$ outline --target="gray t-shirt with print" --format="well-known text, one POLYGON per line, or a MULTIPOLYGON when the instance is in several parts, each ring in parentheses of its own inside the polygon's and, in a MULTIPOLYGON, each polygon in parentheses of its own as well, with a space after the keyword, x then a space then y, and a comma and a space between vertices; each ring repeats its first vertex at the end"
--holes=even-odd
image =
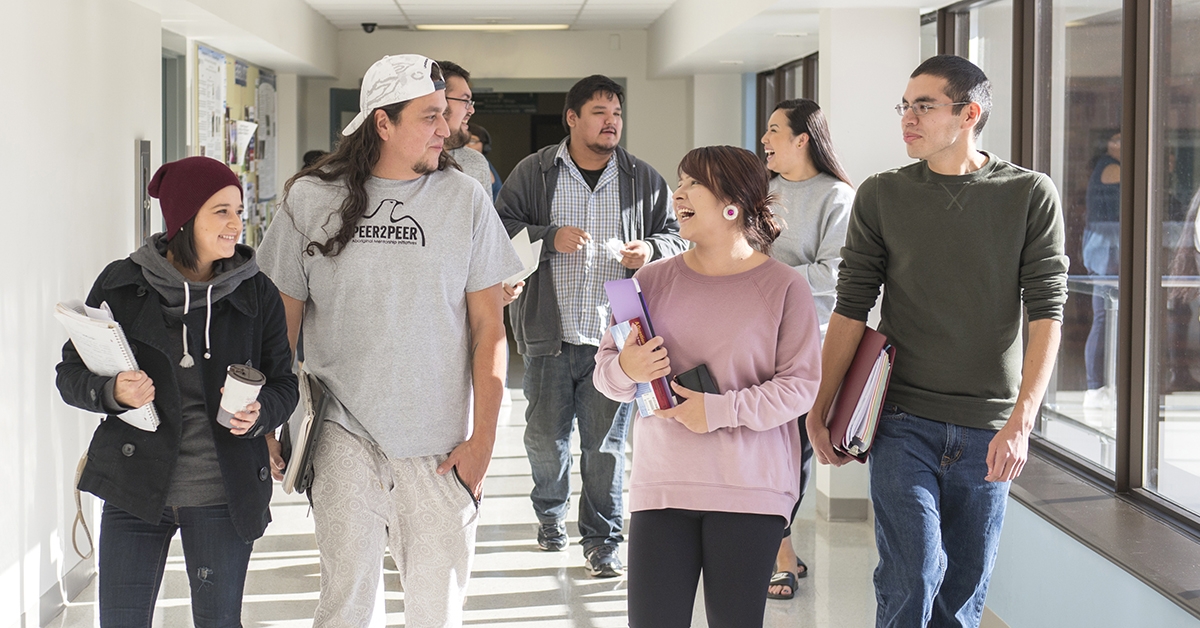
POLYGON ((345 408, 335 410, 328 418, 357 434, 370 438, 392 459, 446 454, 468 437, 471 396, 471 359, 466 294, 493 286, 522 267, 485 190, 465 174, 449 168, 407 182, 373 177, 367 182, 368 208, 349 244, 336 257, 305 253, 310 241, 326 242, 341 227, 337 210, 347 194, 343 181, 324 182, 312 176, 297 180, 271 223, 257 254, 260 266, 285 295, 306 302, 302 326, 306 370, 320 378, 345 408))

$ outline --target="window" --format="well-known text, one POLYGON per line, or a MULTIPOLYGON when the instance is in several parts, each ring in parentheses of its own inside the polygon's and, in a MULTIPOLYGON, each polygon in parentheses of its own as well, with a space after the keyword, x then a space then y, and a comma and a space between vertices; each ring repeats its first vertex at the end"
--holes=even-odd
POLYGON ((1192 511, 1200 512, 1200 367, 1200 326, 1197 319, 1200 302, 1200 252, 1196 218, 1200 197, 1200 2, 1192 0, 1159 1, 1153 7, 1150 119, 1148 139, 1148 275, 1157 278, 1148 292, 1146 347, 1148 365, 1144 431, 1144 487, 1192 511))
POLYGON ((922 61, 938 54, 938 12, 931 12, 921 16, 920 37, 920 56, 922 61))
MULTIPOLYGON (((757 75, 757 137, 762 137, 766 130, 767 122, 776 105, 785 100, 800 98, 817 99, 818 52, 793 61, 772 70, 761 72, 757 75)), ((765 158, 761 144, 756 142, 759 156, 765 158)))
POLYGON ((979 148, 1007 160, 1011 159, 1013 107, 1012 73, 1013 59, 1013 0, 973 1, 953 5, 921 18, 921 50, 923 59, 933 55, 938 50, 966 58, 980 67, 988 77, 992 86, 992 110, 978 141, 979 148), (933 34, 933 47, 928 40, 929 34, 933 34))
POLYGON ((1121 0, 1096 0, 1067 7, 1054 7, 1049 76, 1038 76, 1050 94, 1050 174, 1062 198, 1065 217, 1066 250, 1071 260, 1068 303, 1064 314, 1063 335, 1054 382, 1047 395, 1038 434, 1108 471, 1115 471, 1117 424, 1117 352, 1120 185, 1120 135, 1122 104, 1121 0))

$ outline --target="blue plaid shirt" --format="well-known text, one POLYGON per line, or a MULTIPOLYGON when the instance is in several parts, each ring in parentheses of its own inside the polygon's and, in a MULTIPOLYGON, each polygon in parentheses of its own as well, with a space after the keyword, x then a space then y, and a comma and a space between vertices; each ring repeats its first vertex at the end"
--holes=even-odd
POLYGON ((610 308, 603 285, 606 281, 625 278, 627 270, 606 251, 603 243, 612 238, 621 239, 620 224, 620 197, 616 156, 610 158, 593 191, 589 186, 570 156, 565 141, 556 155, 556 161, 565 168, 560 172, 551 202, 551 223, 561 228, 568 226, 582 229, 590 234, 592 239, 582 250, 574 253, 559 253, 549 258, 559 309, 563 341, 571 344, 598 346, 610 319, 610 308))

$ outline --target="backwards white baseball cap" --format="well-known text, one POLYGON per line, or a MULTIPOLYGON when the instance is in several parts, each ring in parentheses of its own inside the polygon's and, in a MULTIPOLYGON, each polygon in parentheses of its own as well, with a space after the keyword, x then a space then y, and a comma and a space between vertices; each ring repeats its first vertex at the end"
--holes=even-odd
POLYGON ((409 54, 392 56, 386 56, 376 62, 366 71, 360 91, 360 111, 342 131, 342 135, 347 136, 353 134, 374 110, 381 107, 414 99, 446 88, 440 69, 434 61, 421 55, 409 54))

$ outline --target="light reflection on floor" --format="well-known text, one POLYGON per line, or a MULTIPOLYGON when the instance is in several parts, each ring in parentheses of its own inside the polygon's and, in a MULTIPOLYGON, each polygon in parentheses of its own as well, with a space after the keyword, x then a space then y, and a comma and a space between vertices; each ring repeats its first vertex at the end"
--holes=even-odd
MULTIPOLYGON (((527 497, 532 484, 522 442, 525 402, 516 390, 512 407, 503 409, 495 452, 486 485, 476 559, 466 605, 466 626, 597 627, 626 627, 625 579, 597 580, 585 576, 581 548, 573 543, 565 553, 538 552, 535 541, 535 519, 527 497)), ((877 559, 869 523, 831 523, 816 519, 812 498, 801 509, 792 536, 797 552, 810 565, 811 575, 801 581, 794 601, 768 601, 766 626, 772 628, 788 626, 853 628, 873 625, 875 607, 870 575, 877 559)), ((272 507, 274 520, 264 537, 256 542, 245 591, 243 625, 250 627, 297 628, 310 626, 319 591, 318 557, 307 503, 303 497, 284 495, 277 485, 272 507)), ((184 628, 191 625, 188 587, 178 538, 173 544, 154 621, 155 627, 184 628)), ((49 627, 53 628, 89 628, 97 625, 94 580, 49 627)), ((404 626, 403 595, 395 569, 389 559, 384 561, 386 591, 383 610, 387 626, 404 626)), ((702 600, 699 595, 692 625, 706 626, 702 600)), ((577 538, 573 518, 568 529, 577 538)), ((579 480, 575 473, 571 484, 578 488, 579 480)))

